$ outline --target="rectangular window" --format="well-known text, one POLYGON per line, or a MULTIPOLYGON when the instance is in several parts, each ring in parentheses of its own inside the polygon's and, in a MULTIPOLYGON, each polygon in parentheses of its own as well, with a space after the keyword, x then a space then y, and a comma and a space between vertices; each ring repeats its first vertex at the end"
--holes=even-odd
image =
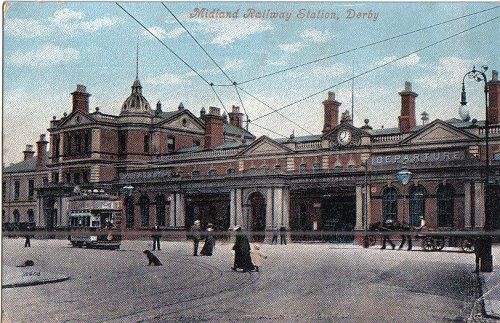
POLYGON ((15 181, 14 184, 14 199, 17 200, 19 199, 20 195, 20 183, 19 181, 15 181))
POLYGON ((122 154, 126 153, 127 140, 127 136, 126 133, 120 133, 119 136, 119 152, 122 154))
POLYGON ((196 146, 200 146, 201 145, 201 141, 198 139, 193 139, 193 145, 196 146))
POLYGON ((306 170, 306 164, 301 164, 299 167, 299 172, 305 172, 306 170))
POLYGON ((30 198, 30 199, 34 197, 34 180, 32 179, 30 179, 28 183, 28 198, 30 198))
POLYGON ((42 180, 43 182, 43 186, 48 186, 48 177, 43 177, 42 180))
POLYGON ((57 136, 54 145, 55 143, 55 156, 56 158, 59 157, 60 153, 60 140, 59 136, 57 136))
POLYGON ((74 173, 74 184, 80 184, 80 173, 74 173))
POLYGON ((144 138, 144 153, 149 153, 149 143, 150 139, 149 135, 145 135, 144 138))
POLYGON ((321 168, 319 163, 314 163, 313 166, 313 170, 315 171, 319 171, 321 168))
POLYGON ((59 181, 59 172, 54 172, 53 175, 53 182, 58 183, 59 181))
POLYGON ((5 202, 6 198, 6 183, 7 182, 3 181, 2 186, 2 198, 5 202))
POLYGON ((175 137, 169 136, 167 140, 167 151, 170 152, 174 152, 175 150, 175 137))
POLYGON ((65 174, 66 180, 65 182, 69 184, 70 182, 71 184, 71 173, 67 173, 65 174))

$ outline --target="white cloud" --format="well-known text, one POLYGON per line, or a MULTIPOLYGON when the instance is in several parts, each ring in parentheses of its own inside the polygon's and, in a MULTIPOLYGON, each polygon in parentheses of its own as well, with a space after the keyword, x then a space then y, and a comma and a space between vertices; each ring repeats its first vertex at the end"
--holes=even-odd
POLYGON ((51 31, 50 29, 39 22, 38 20, 32 19, 12 18, 14 19, 5 19, 5 31, 7 35, 18 38, 35 38, 50 35, 51 31))
POLYGON ((60 24, 65 23, 71 20, 79 20, 85 18, 85 13, 75 11, 65 8, 64 9, 58 10, 54 12, 53 17, 49 18, 50 20, 56 24, 60 24))
POLYGON ((171 39, 176 38, 183 34, 185 31, 182 27, 178 27, 176 28, 175 28, 166 33, 166 36, 171 39))
POLYGON ((470 70, 470 68, 473 64, 472 60, 469 60, 451 56, 440 58, 440 59, 437 65, 429 66, 429 74, 418 79, 415 81, 423 87, 435 90, 449 86, 457 86, 461 81, 466 72, 470 70))
POLYGON ((228 71, 238 71, 242 69, 245 65, 245 64, 244 60, 240 59, 234 59, 232 60, 226 61, 222 69, 227 72, 228 71))
POLYGON ((286 43, 278 45, 279 48, 284 51, 288 53, 295 53, 301 50, 301 49, 306 46, 302 43, 300 42, 297 42, 293 43, 286 43))
POLYGON ((100 17, 93 20, 85 20, 86 15, 82 12, 74 11, 66 8, 59 10, 55 11, 52 17, 48 19, 52 24, 58 28, 64 33, 72 36, 77 35, 82 32, 95 32, 101 29, 111 27, 119 23, 120 19, 117 17, 100 17))
POLYGON ((79 59, 80 56, 78 50, 71 48, 64 48, 51 44, 47 44, 42 47, 32 51, 24 52, 15 52, 9 57, 9 61, 13 64, 20 67, 32 67, 36 68, 54 65, 79 59))
POLYGON ((143 35, 144 35, 151 39, 155 39, 151 34, 151 33, 159 39, 161 40, 165 39, 165 37, 166 31, 162 28, 158 26, 148 27, 149 32, 145 30, 143 31, 143 35))
POLYGON ((265 65, 274 66, 282 66, 286 65, 286 62, 282 60, 273 61, 273 60, 266 59, 264 63, 265 65))
POLYGON ((252 35, 261 33, 273 29, 273 25, 268 21, 264 20, 255 20, 250 23, 246 20, 242 19, 226 19, 212 20, 194 19, 193 22, 198 25, 193 29, 196 31, 205 33, 210 35, 211 39, 207 42, 222 47, 231 44, 238 40, 244 39, 252 35))
POLYGON ((315 29, 311 28, 303 31, 300 35, 304 40, 306 40, 317 43, 324 43, 331 39, 334 36, 328 30, 322 31, 315 29))
POLYGON ((168 85, 187 84, 191 82, 185 76, 169 73, 163 73, 163 74, 151 76, 147 76, 144 82, 147 84, 156 85, 168 85))
MULTIPOLYGON (((418 54, 414 53, 410 55, 391 64, 400 67, 413 66, 417 65, 420 61, 420 57, 418 54)), ((398 56, 387 56, 382 59, 376 62, 371 66, 373 67, 380 66, 388 63, 398 58, 398 56)))

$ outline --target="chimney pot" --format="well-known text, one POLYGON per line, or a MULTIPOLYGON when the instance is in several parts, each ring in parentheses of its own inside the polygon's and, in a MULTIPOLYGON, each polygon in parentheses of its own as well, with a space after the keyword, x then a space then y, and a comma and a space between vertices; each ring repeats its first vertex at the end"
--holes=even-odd
POLYGON ((86 86, 84 85, 78 84, 75 92, 71 93, 73 97, 73 108, 72 112, 77 110, 84 113, 89 113, 89 99, 90 95, 86 91, 86 86))
POLYGON ((399 118, 399 128, 402 133, 410 132, 416 126, 415 105, 415 98, 419 95, 412 91, 411 83, 407 81, 405 84, 405 90, 398 93, 401 97, 401 112, 399 118))
POLYGON ((492 79, 488 83, 488 104, 489 102, 488 111, 488 120, 490 124, 496 124, 500 123, 500 82, 498 79, 498 71, 493 69, 492 74, 492 79))
POLYGON ((323 132, 326 132, 332 129, 338 125, 339 113, 339 108, 341 103, 335 100, 335 93, 331 91, 328 92, 328 96, 327 100, 323 101, 324 109, 324 125, 323 132))
POLYGON ((220 108, 210 106, 209 109, 209 115, 221 116, 220 115, 220 108))

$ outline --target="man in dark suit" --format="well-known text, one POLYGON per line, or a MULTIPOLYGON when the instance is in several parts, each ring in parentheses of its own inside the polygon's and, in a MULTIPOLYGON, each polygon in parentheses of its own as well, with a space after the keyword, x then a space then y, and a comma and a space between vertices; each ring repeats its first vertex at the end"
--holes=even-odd
POLYGON ((160 233, 160 229, 157 223, 156 223, 153 229, 153 235, 152 233, 153 242, 153 246, 152 250, 155 251, 157 246, 158 250, 161 250, 160 245, 160 239, 161 235, 160 233))

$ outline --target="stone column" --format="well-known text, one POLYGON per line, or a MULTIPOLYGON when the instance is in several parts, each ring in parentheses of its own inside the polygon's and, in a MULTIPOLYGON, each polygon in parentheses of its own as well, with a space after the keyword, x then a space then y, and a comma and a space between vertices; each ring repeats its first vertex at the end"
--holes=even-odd
POLYGON ((101 137, 101 129, 92 129, 91 142, 91 148, 92 154, 91 152, 91 157, 96 159, 100 158, 100 154, 101 148, 100 149, 101 137))
POLYGON ((231 189, 230 194, 230 228, 234 226, 236 223, 236 207, 237 203, 236 194, 236 189, 231 189))
POLYGON ((366 206, 366 221, 367 229, 371 223, 371 186, 369 185, 367 185, 366 200, 367 205, 366 206))
POLYGON ((475 207, 475 211, 474 218, 475 228, 484 228, 485 216, 484 193, 484 185, 479 182, 475 182, 474 185, 475 207))
POLYGON ((356 189, 356 200, 355 198, 356 204, 356 219, 355 230, 363 230, 363 187, 357 184, 356 189))
POLYGON ((465 182, 464 185, 464 227, 467 228, 471 228, 471 183, 469 182, 465 182))
POLYGON ((283 220, 283 192, 282 188, 274 188, 274 221, 273 225, 280 227, 284 225, 283 220))
POLYGON ((176 223, 178 227, 183 227, 185 224, 185 201, 184 194, 180 193, 176 193, 175 196, 176 204, 175 202, 176 209, 176 213, 175 215, 176 219, 176 223))
POLYGON ((61 132, 61 134, 59 134, 59 141, 60 139, 59 146, 59 152, 58 161, 61 162, 63 161, 63 156, 65 152, 64 151, 64 136, 61 132))
POLYGON ((268 188, 266 194, 266 230, 272 230, 273 226, 273 189, 275 188, 268 188))
POLYGON ((288 229, 290 229, 289 223, 290 213, 290 194, 289 189, 286 187, 282 189, 282 193, 283 207, 282 206, 283 225, 288 229))
POLYGON ((171 227, 175 227, 176 225, 176 221, 175 216, 176 212, 175 207, 175 193, 171 193, 168 198, 169 200, 169 226, 171 227))
POLYGON ((243 226, 243 208, 242 193, 242 189, 238 188, 240 189, 236 189, 236 224, 242 226, 243 226))

